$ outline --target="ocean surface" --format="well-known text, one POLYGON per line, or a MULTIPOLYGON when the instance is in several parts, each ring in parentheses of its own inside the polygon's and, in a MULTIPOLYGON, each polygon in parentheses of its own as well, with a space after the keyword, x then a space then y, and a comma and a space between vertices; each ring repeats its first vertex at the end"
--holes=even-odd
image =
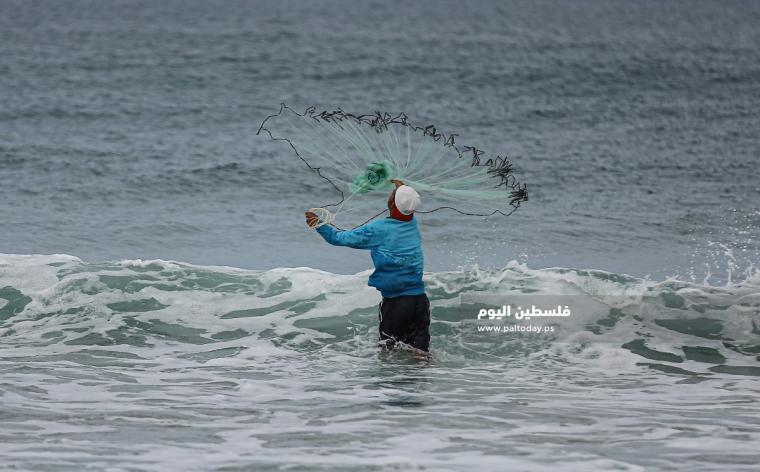
POLYGON ((0 1, 0 469, 41 471, 374 470, 578 470, 756 470, 760 460, 760 178, 760 3, 735 1, 261 1, 0 1), (265 116, 278 112, 281 101, 298 110, 313 106, 357 113, 400 112, 484 149, 510 156, 520 181, 527 182, 531 198, 513 216, 482 219, 442 212, 419 216, 426 258, 426 281, 432 312, 430 360, 377 349, 377 292, 365 284, 372 265, 367 253, 329 246, 303 224, 303 211, 324 199, 325 188, 283 144, 255 134, 265 116), (472 294, 512 297, 527 294, 566 295, 601 307, 569 318, 570 338, 498 334, 473 342, 459 298, 472 294))

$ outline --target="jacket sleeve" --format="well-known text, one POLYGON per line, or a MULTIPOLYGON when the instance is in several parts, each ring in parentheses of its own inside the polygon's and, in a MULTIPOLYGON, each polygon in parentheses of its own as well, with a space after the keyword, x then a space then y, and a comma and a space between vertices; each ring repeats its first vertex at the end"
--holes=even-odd
POLYGON ((378 247, 381 243, 383 238, 383 234, 382 227, 373 222, 352 230, 340 231, 329 225, 320 226, 316 230, 329 244, 337 246, 343 246, 360 249, 370 249, 378 247))

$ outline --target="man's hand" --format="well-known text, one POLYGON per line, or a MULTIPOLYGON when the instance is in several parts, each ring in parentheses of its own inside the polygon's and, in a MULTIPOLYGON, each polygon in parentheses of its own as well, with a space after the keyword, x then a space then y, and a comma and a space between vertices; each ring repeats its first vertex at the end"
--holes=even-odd
POLYGON ((402 181, 398 179, 391 179, 391 181, 395 186, 397 188, 403 185, 404 185, 402 181))
POLYGON ((306 220, 306 224, 311 228, 315 227, 319 222, 319 218, 315 213, 308 211, 305 214, 306 220))

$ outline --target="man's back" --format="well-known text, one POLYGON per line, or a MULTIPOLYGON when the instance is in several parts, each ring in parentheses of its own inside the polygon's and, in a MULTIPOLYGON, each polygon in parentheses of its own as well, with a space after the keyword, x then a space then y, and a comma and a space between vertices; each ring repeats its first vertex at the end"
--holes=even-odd
POLYGON ((416 219, 406 222, 387 218, 376 222, 379 231, 382 235, 380 246, 371 251, 371 256, 376 269, 370 278, 368 283, 381 291, 384 298, 391 298, 406 295, 418 295, 424 293, 424 284, 422 280, 424 261, 420 235, 416 219))
POLYGON ((375 272, 370 276, 368 284, 378 289, 384 298, 392 298, 405 295, 417 295, 425 293, 422 280, 424 261, 420 235, 416 219, 401 221, 391 218, 385 218, 350 231, 339 231, 328 225, 321 226, 317 230, 329 244, 370 250, 375 272))

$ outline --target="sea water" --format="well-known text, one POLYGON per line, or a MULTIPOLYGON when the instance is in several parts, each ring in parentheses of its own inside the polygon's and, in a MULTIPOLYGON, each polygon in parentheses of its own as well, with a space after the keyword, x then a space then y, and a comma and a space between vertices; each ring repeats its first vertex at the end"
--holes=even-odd
POLYGON ((760 8, 755 3, 724 1, 433 2, 263 1, 0 1, 0 453, 0 468, 14 470, 573 470, 755 470, 759 462, 760 282, 757 275, 760 192, 756 170, 760 157, 760 8), (327 190, 286 147, 255 134, 261 121, 283 101, 298 109, 312 105, 358 113, 405 111, 412 120, 458 134, 457 141, 511 156, 518 177, 529 184, 530 200, 510 218, 470 219, 443 212, 419 217, 426 258, 425 280, 431 303, 431 359, 377 349, 377 292, 366 284, 372 265, 366 252, 329 247, 303 224, 303 211, 324 199, 327 190), (606 308, 569 319, 570 339, 499 334, 473 342, 460 297, 475 294, 509 298, 534 293, 571 296, 606 308))

